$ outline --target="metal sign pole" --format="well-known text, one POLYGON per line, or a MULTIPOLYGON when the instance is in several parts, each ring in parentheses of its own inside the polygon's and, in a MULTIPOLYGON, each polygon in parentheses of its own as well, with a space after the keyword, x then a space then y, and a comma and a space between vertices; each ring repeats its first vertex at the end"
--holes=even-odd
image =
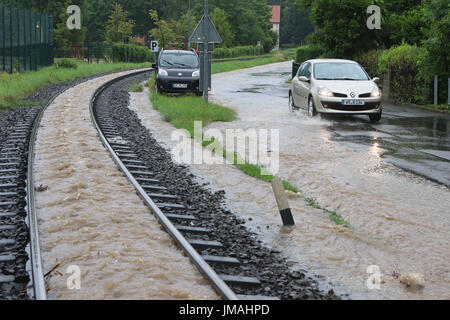
POLYGON ((189 0, 188 18, 188 49, 191 49, 191 38, 190 40, 191 34, 191 0, 189 0))
MULTIPOLYGON (((204 41, 204 62, 203 83, 203 98, 206 103, 208 103, 209 88, 208 73, 209 75, 208 64, 208 30, 206 30, 206 24, 203 25, 204 41)), ((208 17, 208 0, 205 0, 205 12, 204 14, 205 18, 208 17)))

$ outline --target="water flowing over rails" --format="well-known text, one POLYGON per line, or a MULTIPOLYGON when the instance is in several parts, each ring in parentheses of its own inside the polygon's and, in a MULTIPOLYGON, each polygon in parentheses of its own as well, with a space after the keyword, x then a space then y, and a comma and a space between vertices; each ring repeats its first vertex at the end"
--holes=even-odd
POLYGON ((177 196, 169 194, 160 181, 155 178, 151 168, 141 161, 134 151, 130 143, 120 135, 109 115, 96 111, 96 103, 99 96, 110 86, 128 77, 134 76, 147 71, 143 71, 119 77, 105 84, 96 91, 91 100, 90 110, 92 120, 104 145, 110 153, 114 160, 133 185, 142 199, 155 215, 164 228, 189 257, 202 274, 208 279, 216 291, 225 299, 233 300, 244 299, 263 299, 267 297, 244 296, 236 295, 229 286, 251 287, 260 286, 259 278, 219 274, 212 267, 216 265, 225 266, 235 266, 240 264, 239 260, 233 257, 203 255, 199 254, 206 249, 221 248, 223 244, 210 238, 212 230, 196 226, 199 221, 194 215, 190 214, 185 206, 180 204, 177 196))

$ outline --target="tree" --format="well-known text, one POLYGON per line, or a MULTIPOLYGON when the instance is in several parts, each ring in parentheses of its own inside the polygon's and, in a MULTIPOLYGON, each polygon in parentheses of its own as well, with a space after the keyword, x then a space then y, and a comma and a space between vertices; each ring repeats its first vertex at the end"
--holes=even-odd
POLYGON ((282 0, 280 4, 282 11, 280 31, 280 42, 288 44, 288 43, 299 44, 304 41, 305 37, 313 32, 314 28, 309 17, 309 13, 305 11, 296 10, 294 4, 294 0, 282 0))
POLYGON ((134 24, 134 20, 127 20, 127 12, 123 10, 122 6, 118 3, 114 3, 112 13, 107 23, 106 28, 106 40, 110 42, 121 42, 124 38, 132 35, 132 31, 134 24))
POLYGON ((112 12, 114 0, 89 0, 88 11, 87 26, 87 30, 86 40, 91 41, 96 41, 100 42, 104 41, 106 36, 105 31, 105 27, 112 12))
POLYGON ((85 40, 87 28, 83 24, 85 20, 87 13, 87 0, 66 0, 62 3, 62 7, 58 7, 59 15, 55 16, 54 23, 54 42, 57 47, 67 47, 73 45, 81 45, 85 40), (67 8, 71 5, 77 5, 81 8, 82 21, 82 26, 81 30, 73 29, 75 30, 69 30, 67 27, 67 20, 71 14, 67 14, 67 8))
POLYGON ((231 47, 233 44, 234 39, 234 35, 230 24, 228 20, 228 18, 224 10, 220 8, 216 7, 210 15, 213 22, 217 29, 217 30, 221 37, 223 41, 224 42, 217 47, 231 47))
POLYGON ((169 44, 174 42, 175 40, 175 35, 172 29, 167 21, 160 19, 156 10, 150 10, 149 13, 151 19, 155 25, 155 29, 154 27, 150 32, 159 42, 160 47, 165 48, 169 46, 169 44))
POLYGON ((369 5, 373 4, 373 0, 318 0, 314 1, 308 0, 296 0, 296 5, 303 10, 311 8, 311 18, 314 25, 318 27, 317 32, 310 37, 311 41, 324 47, 327 54, 337 58, 352 58, 357 54, 368 50, 377 47, 378 41, 382 33, 377 30, 369 30, 366 26, 367 16, 366 11, 369 5))
POLYGON ((425 6, 425 16, 430 26, 426 33, 427 39, 423 41, 425 52, 421 65, 421 78, 425 84, 425 95, 431 102, 432 90, 430 90, 434 75, 438 75, 438 77, 441 82, 439 93, 439 101, 446 101, 447 97, 447 80, 450 73, 450 44, 450 10, 447 0, 429 0, 425 6))

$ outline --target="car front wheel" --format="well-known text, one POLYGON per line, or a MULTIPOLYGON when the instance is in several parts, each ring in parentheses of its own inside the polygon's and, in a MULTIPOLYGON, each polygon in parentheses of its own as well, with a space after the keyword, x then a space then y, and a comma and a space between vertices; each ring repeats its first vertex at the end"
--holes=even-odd
POLYGON ((292 113, 296 110, 296 108, 293 98, 292 94, 289 94, 289 112, 292 113))
POLYGON ((314 98, 310 98, 309 100, 308 109, 308 116, 311 118, 315 117, 317 114, 317 113, 313 99, 314 98))
POLYGON ((370 121, 372 123, 376 123, 380 121, 382 116, 382 113, 381 112, 377 114, 373 114, 369 115, 370 121))

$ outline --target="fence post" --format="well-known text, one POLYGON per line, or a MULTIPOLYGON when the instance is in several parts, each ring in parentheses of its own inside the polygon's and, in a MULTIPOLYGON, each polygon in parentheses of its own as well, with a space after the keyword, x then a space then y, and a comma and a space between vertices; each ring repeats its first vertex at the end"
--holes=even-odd
POLYGON ((438 102, 438 77, 436 74, 434 77, 434 104, 437 108, 438 102))
POLYGON ((12 74, 13 68, 13 10, 14 9, 10 8, 10 30, 9 28, 10 34, 10 71, 12 74))
POLYGON ((1 21, 2 27, 2 32, 3 30, 2 39, 2 67, 3 71, 5 71, 6 65, 5 57, 6 55, 5 39, 6 35, 5 14, 5 7, 2 7, 2 23, 1 21))

